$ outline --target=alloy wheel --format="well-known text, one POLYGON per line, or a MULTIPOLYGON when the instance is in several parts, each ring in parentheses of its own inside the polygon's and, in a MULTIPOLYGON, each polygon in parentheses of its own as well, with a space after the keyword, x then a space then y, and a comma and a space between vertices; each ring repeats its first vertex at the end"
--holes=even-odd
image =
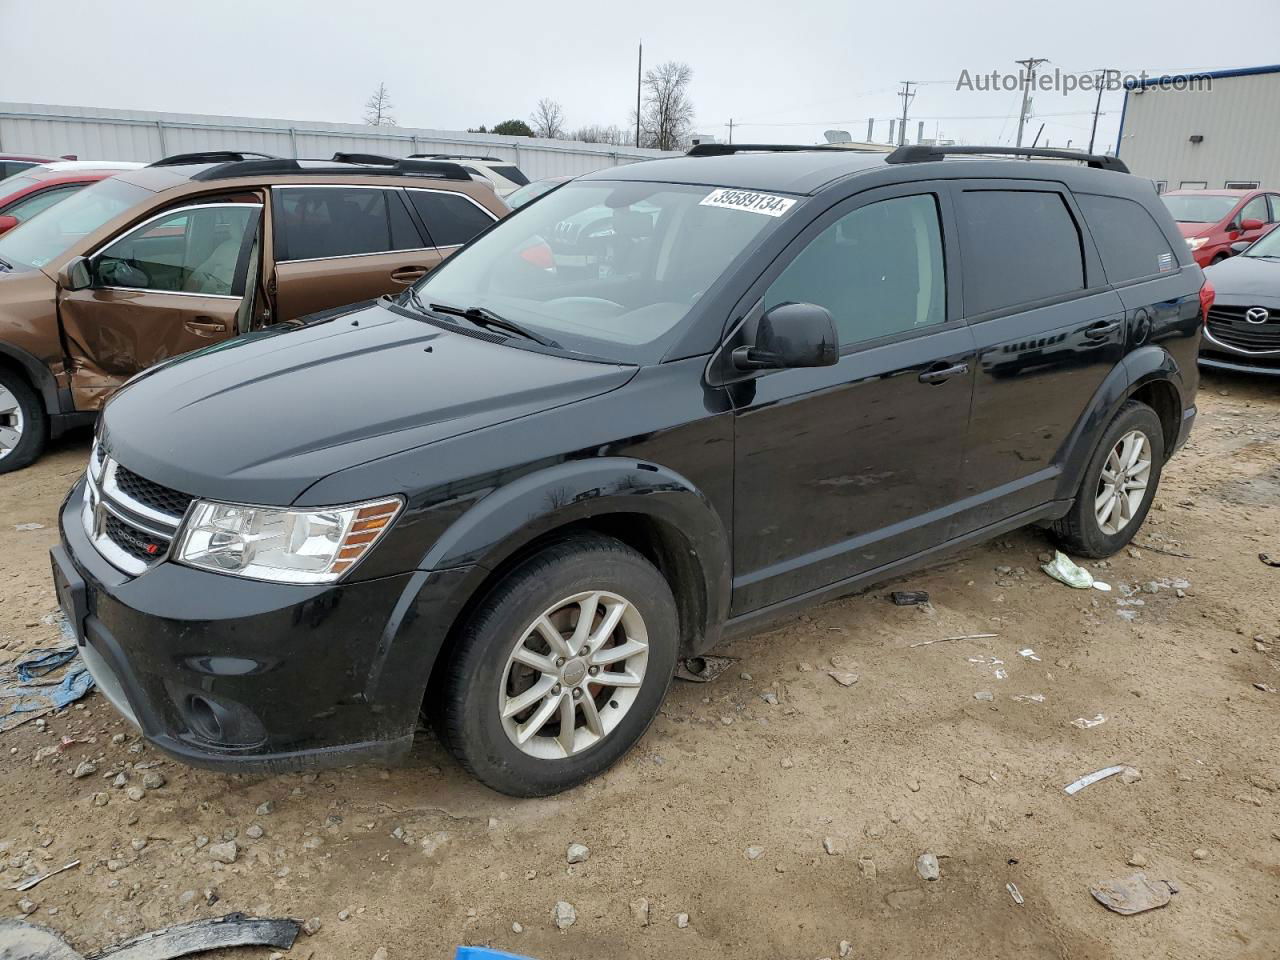
POLYGON ((4 459, 18 446, 22 439, 24 427, 24 416, 17 397, 11 390, 0 384, 0 459, 4 459))
POLYGON ((561 599, 549 607, 524 630, 508 657, 498 694, 498 708, 507 737, 525 754, 542 759, 560 759, 577 755, 602 741, 617 727, 633 705, 645 678, 649 649, 645 622, 636 607, 622 596, 606 591, 588 591, 561 599))
POLYGON ((1145 496, 1152 466, 1151 446, 1147 435, 1137 429, 1123 435, 1116 443, 1103 465, 1095 497, 1095 514, 1099 527, 1104 534, 1114 536, 1128 525, 1140 509, 1145 496))

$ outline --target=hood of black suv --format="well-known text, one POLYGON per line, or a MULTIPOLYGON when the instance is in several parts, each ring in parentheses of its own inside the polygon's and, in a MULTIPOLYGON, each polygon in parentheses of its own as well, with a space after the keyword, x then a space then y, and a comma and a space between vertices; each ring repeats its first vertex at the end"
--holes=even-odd
MULTIPOLYGON (((636 368, 526 350, 454 332, 375 305, 319 323, 268 331, 180 358, 139 377, 115 395, 104 412, 103 437, 111 456, 145 478, 194 496, 237 502, 287 505, 320 478, 339 470, 616 389, 633 376, 636 368)), ((375 495, 392 494, 430 478, 388 478, 388 487, 375 495)))

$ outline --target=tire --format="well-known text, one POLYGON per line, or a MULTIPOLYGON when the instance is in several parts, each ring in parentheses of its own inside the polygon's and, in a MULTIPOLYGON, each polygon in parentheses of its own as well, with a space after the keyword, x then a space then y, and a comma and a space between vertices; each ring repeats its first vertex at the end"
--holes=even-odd
POLYGON ((1230 254, 1225 253, 1221 253, 1216 255, 1211 259, 1210 266, 1221 263, 1230 257, 1230 254))
POLYGON ((679 649, 678 615, 671 589, 657 569, 635 550, 612 538, 591 535, 572 538, 549 546, 521 562, 491 590, 463 627, 441 684, 434 686, 434 721, 439 737, 467 771, 494 790, 516 797, 548 796, 580 784, 607 770, 639 740, 658 712, 673 677, 679 649), (590 634, 572 633, 587 609, 594 610, 590 634), (612 686, 590 677, 611 675, 628 678, 632 686, 612 686), (588 657, 568 655, 588 645, 597 647, 588 657), (605 617, 618 624, 605 635, 605 617), (564 720, 573 717, 571 733, 564 720))
POLYGON ((0 475, 26 467, 36 460, 43 451, 47 442, 48 424, 44 408, 40 398, 22 375, 7 367, 0 367, 0 475))
POLYGON ((1127 401, 1108 427, 1087 467, 1073 506, 1052 528, 1055 538, 1064 550, 1089 558, 1104 558, 1112 555, 1128 544, 1145 519, 1158 485, 1165 457, 1163 426, 1157 414, 1148 405, 1135 401, 1127 401), (1102 474, 1105 468, 1111 474, 1113 450, 1118 455, 1126 449, 1121 445, 1130 437, 1141 437, 1146 447, 1137 451, 1138 462, 1128 475, 1129 482, 1142 481, 1146 486, 1120 495, 1102 474), (1110 490, 1110 512, 1104 509, 1102 498, 1110 490), (1143 469, 1142 462, 1145 458, 1148 465, 1143 469))

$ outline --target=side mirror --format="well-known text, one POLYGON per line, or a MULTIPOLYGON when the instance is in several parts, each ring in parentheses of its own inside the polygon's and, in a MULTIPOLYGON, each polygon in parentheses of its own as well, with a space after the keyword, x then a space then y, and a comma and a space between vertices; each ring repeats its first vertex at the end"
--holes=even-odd
POLYGON ((11 215, 0 216, 0 234, 7 232, 19 224, 19 219, 11 215))
POLYGON ((64 290, 71 291, 86 289, 92 285, 92 278, 89 260, 82 256, 78 256, 67 262, 59 271, 57 278, 59 286, 64 290))
POLYGON ((1252 241, 1236 241, 1230 245, 1230 250, 1233 255, 1237 255, 1243 253, 1246 249, 1252 245, 1252 241))
POLYGON ((824 307, 809 303, 789 302, 775 306, 763 314, 756 323, 754 331, 747 331, 748 344, 733 349, 731 357, 734 367, 740 370, 781 369, 835 365, 839 357, 838 337, 832 317, 824 307))
POLYGON ((1255 218, 1246 218, 1241 221, 1240 225, 1240 229, 1246 231, 1258 230, 1262 229, 1264 225, 1263 221, 1255 218))

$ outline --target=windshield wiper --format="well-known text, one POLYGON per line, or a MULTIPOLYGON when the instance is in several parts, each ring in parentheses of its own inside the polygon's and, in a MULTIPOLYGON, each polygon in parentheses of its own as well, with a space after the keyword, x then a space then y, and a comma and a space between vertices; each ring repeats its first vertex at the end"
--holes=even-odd
POLYGON ((12 264, 11 264, 4 260, 0 258, 0 272, 5 272, 13 270, 12 264))
POLYGON ((518 335, 541 345, 563 350, 559 343, 533 331, 486 308, 475 306, 463 309, 433 302, 430 306, 431 311, 464 318, 479 326, 500 329, 518 335))

